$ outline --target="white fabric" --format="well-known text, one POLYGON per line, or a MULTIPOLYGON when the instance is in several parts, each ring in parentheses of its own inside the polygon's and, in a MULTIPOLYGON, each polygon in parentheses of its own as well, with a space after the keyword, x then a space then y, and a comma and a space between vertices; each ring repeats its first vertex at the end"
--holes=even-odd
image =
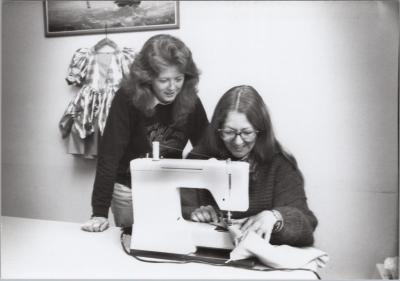
POLYGON ((248 258, 254 256, 258 258, 260 262, 269 267, 278 268, 286 268, 291 269, 302 268, 314 270, 314 271, 325 266, 329 259, 327 253, 313 247, 306 247, 302 248, 285 245, 276 246, 268 243, 254 232, 250 232, 245 238, 241 240, 231 253, 230 256, 230 260, 236 260, 248 258))

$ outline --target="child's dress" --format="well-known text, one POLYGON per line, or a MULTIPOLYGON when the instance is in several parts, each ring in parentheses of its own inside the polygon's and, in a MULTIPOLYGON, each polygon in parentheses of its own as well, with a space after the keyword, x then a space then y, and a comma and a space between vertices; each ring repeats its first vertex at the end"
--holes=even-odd
POLYGON ((116 49, 115 51, 104 53, 96 52, 94 48, 80 48, 74 54, 68 69, 68 74, 66 78, 67 83, 82 87, 68 105, 59 123, 59 127, 61 131, 63 138, 67 138, 68 153, 82 155, 87 158, 92 158, 97 155, 97 146, 98 138, 103 132, 111 103, 115 93, 119 89, 122 78, 129 75, 129 69, 134 59, 135 55, 134 51, 130 48, 116 49))

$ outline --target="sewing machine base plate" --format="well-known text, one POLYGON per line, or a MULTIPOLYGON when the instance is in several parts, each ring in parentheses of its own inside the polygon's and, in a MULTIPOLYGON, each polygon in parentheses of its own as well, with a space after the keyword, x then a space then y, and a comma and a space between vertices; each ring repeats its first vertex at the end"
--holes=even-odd
POLYGON ((232 266, 246 268, 250 268, 254 267, 257 263, 255 259, 247 259, 232 261, 228 263, 230 250, 198 247, 195 253, 187 255, 183 254, 178 254, 161 252, 140 250, 135 250, 131 249, 130 253, 134 256, 158 259, 180 261, 195 262, 222 265, 232 266))

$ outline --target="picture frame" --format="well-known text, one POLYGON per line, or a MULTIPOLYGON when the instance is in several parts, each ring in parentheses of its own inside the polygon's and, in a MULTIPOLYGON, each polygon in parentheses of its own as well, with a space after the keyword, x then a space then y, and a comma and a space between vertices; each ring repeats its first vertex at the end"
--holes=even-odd
POLYGON ((50 1, 46 0, 44 3, 44 13, 45 37, 67 36, 95 34, 130 32, 167 29, 177 29, 180 27, 179 18, 179 1, 145 1, 131 0, 109 1, 50 1))

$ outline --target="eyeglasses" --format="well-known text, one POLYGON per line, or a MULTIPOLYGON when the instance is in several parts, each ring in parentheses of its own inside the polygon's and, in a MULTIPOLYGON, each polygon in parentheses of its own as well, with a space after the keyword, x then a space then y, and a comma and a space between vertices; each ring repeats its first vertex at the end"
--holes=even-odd
POLYGON ((228 129, 226 128, 224 129, 219 129, 217 130, 219 133, 222 140, 227 141, 231 141, 237 137, 238 136, 240 136, 244 142, 251 142, 255 140, 259 131, 257 130, 249 130, 237 131, 232 129, 228 129))

